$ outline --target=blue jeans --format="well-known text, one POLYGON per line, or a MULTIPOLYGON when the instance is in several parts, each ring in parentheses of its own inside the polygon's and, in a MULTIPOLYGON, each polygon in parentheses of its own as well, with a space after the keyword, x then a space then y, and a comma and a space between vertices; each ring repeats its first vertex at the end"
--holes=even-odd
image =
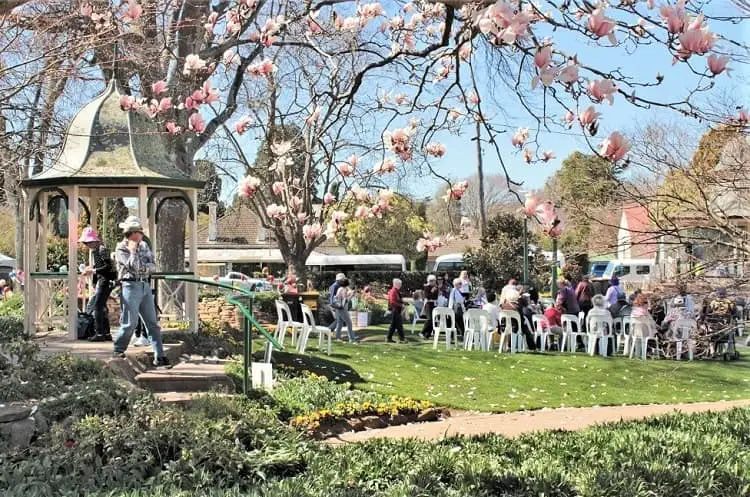
POLYGON ((121 289, 121 311, 120 329, 114 340, 114 351, 118 353, 125 352, 138 323, 139 315, 143 318, 146 328, 151 339, 154 355, 156 359, 164 356, 161 330, 157 320, 156 309, 152 291, 148 282, 123 281, 121 289))
POLYGON ((347 330, 350 343, 351 342, 358 340, 358 337, 354 334, 353 327, 350 315, 348 309, 336 309, 336 320, 335 333, 336 339, 341 339, 341 329, 345 323, 347 330))

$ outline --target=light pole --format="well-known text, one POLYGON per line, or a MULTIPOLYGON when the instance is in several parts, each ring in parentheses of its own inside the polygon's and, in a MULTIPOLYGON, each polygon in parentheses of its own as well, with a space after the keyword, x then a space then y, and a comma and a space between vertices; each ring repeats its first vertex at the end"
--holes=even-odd
POLYGON ((562 231, 562 219, 554 204, 548 201, 538 208, 540 218, 545 234, 549 236, 552 240, 552 260, 553 258, 551 289, 553 299, 556 299, 557 289, 558 259, 557 255, 558 239, 562 231))
POLYGON ((529 256, 528 251, 528 222, 530 217, 535 216, 540 206, 540 199, 535 195, 531 193, 526 193, 523 211, 524 220, 523 218, 523 281, 525 284, 529 284, 529 265, 528 260, 529 256))

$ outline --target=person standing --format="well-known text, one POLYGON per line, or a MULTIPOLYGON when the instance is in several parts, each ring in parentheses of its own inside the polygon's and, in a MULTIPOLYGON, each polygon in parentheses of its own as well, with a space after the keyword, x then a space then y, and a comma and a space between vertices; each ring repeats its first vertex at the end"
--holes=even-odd
POLYGON ((393 336, 394 332, 397 332, 399 336, 399 340, 402 344, 406 342, 403 327, 403 300, 400 293, 402 282, 400 279, 394 279, 392 287, 388 294, 389 310, 391 313, 392 318, 387 337, 387 342, 394 343, 393 336))
POLYGON ((423 338, 427 339, 431 338, 433 331, 433 311, 437 305, 437 301, 440 295, 440 291, 437 285, 437 280, 435 275, 429 275, 427 278, 427 282, 424 288, 424 293, 425 301, 424 314, 426 319, 421 334, 423 338))
POLYGON ((340 327, 338 324, 338 314, 334 304, 335 304, 336 295, 340 286, 341 282, 346 279, 345 274, 343 273, 338 273, 333 284, 329 288, 329 309, 333 317, 332 323, 329 326, 329 328, 332 332, 338 328, 340 333, 340 327))
POLYGON ((614 305, 617 301, 619 294, 624 293, 619 285, 619 280, 617 276, 613 276, 610 280, 610 285, 606 292, 605 298, 608 306, 614 305))
POLYGON ((584 320, 593 306, 592 301, 594 294, 594 290, 593 286, 589 280, 589 275, 584 275, 578 284, 575 291, 575 295, 577 299, 580 310, 584 313, 584 320))
POLYGON ((515 278, 511 278, 506 285, 502 288, 500 296, 499 303, 501 307, 511 302, 517 302, 520 295, 518 288, 517 281, 515 278))
POLYGON ((463 270, 460 273, 459 278, 461 281, 460 291, 463 295, 466 300, 472 291, 472 287, 468 272, 469 271, 463 270))
POLYGON ((465 330, 463 319, 463 315, 465 307, 465 299, 461 291, 462 281, 460 278, 456 278, 453 283, 454 285, 449 297, 448 307, 454 311, 455 319, 454 327, 457 331, 459 338, 462 338, 465 330))
POLYGON ((559 290, 557 298, 557 302, 562 302, 564 306, 566 314, 578 316, 580 309, 576 295, 576 294, 570 282, 564 278, 560 278, 558 281, 559 290))
POLYGON ((334 307, 336 311, 335 328, 335 336, 337 340, 341 340, 341 329, 345 324, 347 327, 347 331, 350 343, 355 344, 360 339, 355 335, 349 311, 351 299, 353 295, 349 288, 349 280, 345 278, 339 282, 338 289, 335 294, 334 307))
POLYGON ((135 216, 131 216, 118 226, 123 230, 124 238, 117 246, 115 254, 121 288, 121 325, 114 342, 114 356, 123 358, 137 324, 140 315, 150 336, 154 354, 153 364, 158 367, 171 365, 164 354, 161 330, 157 319, 155 303, 149 281, 150 275, 156 268, 152 251, 144 240, 143 228, 140 219, 135 216))
POLYGON ((93 315, 95 335, 90 337, 89 341, 111 341, 112 337, 110 333, 107 308, 107 302, 117 277, 117 273, 108 248, 103 243, 96 230, 90 226, 83 230, 80 241, 91 252, 93 260, 93 266, 86 266, 83 271, 84 276, 92 276, 95 289, 93 296, 89 300, 86 307, 86 313, 93 315))

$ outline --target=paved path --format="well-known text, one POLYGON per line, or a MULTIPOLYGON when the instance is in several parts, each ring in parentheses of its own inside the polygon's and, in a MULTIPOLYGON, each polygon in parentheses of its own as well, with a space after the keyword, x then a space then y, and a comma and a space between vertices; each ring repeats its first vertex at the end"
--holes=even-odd
POLYGON ((566 408, 498 414, 471 414, 463 413, 441 421, 397 426, 382 429, 344 434, 327 441, 332 444, 356 442, 376 438, 414 438, 422 440, 435 440, 445 436, 466 435, 477 435, 495 433, 510 437, 541 430, 579 430, 593 425, 624 420, 634 420, 676 412, 693 413, 711 411, 721 411, 737 407, 750 407, 750 399, 734 401, 660 405, 622 406, 582 408, 566 408))

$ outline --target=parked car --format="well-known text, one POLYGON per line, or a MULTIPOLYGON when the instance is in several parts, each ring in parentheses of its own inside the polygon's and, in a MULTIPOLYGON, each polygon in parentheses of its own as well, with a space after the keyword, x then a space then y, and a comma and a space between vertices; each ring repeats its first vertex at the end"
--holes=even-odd
POLYGON ((244 288, 250 291, 269 291, 273 290, 272 284, 262 279, 251 278, 244 274, 239 272, 230 272, 223 276, 218 278, 218 282, 244 288))

